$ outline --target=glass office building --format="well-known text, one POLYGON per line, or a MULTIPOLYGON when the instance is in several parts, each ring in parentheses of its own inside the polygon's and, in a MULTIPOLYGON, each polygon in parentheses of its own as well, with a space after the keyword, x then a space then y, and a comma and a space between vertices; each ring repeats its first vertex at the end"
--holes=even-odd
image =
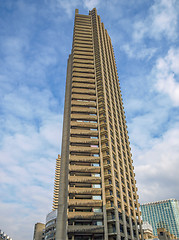
POLYGON ((158 236, 157 235, 157 228, 164 228, 171 233, 175 235, 179 240, 179 201, 175 199, 168 199, 170 200, 166 200, 155 202, 145 204, 141 204, 142 219, 145 221, 149 222, 152 226, 154 235, 158 236))

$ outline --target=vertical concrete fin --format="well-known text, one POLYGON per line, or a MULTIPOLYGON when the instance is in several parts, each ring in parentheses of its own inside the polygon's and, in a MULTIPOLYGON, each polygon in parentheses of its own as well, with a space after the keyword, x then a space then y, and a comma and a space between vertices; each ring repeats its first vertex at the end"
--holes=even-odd
POLYGON ((68 183, 69 161, 69 143, 70 133, 70 129, 71 101, 71 89, 72 79, 71 75, 72 69, 72 55, 70 55, 68 61, 66 85, 65 101, 64 110, 63 130, 62 143, 61 158, 60 179, 60 188, 59 195, 58 210, 56 228, 56 240, 64 240, 66 239, 67 231, 67 211, 68 183))

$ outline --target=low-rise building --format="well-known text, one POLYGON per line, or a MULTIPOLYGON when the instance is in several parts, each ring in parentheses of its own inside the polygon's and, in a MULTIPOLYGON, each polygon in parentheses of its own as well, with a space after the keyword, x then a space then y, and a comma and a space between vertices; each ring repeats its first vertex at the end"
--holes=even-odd
POLYGON ((153 227, 152 229, 151 223, 150 225, 148 222, 143 222, 142 226, 143 232, 143 236, 145 240, 148 239, 154 239, 153 231, 153 227))
POLYGON ((176 236, 172 234, 164 228, 158 228, 157 231, 158 236, 160 240, 173 240, 178 238, 176 236))
POLYGON ((57 214, 57 210, 54 210, 47 214, 46 220, 46 224, 40 223, 36 223, 34 229, 34 236, 33 240, 47 240, 45 239, 51 240, 55 240, 56 228, 56 222, 57 214))
POLYGON ((41 223, 36 223, 34 229, 34 235, 33 240, 44 240, 45 238, 44 239, 45 235, 45 224, 41 223))

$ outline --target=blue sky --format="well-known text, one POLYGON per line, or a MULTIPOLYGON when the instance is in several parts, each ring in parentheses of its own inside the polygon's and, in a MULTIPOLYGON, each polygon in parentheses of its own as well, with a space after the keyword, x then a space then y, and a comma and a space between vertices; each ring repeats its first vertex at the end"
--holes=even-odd
POLYGON ((95 6, 112 40, 118 69, 134 163, 139 194, 140 203, 171 198, 179 198, 179 176, 178 172, 179 166, 179 125, 178 121, 179 91, 179 60, 178 21, 179 1, 175 0, 88 0, 0 0, 0 122, 0 228, 15 240, 32 239, 34 223, 39 222, 45 222, 45 215, 51 210, 52 204, 55 163, 56 158, 60 152, 67 59, 71 50, 75 7, 78 8, 80 13, 85 14, 95 6))

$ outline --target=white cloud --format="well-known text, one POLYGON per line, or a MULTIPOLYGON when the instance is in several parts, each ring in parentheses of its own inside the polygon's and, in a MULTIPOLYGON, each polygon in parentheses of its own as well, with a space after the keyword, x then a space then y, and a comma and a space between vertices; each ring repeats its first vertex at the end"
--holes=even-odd
POLYGON ((62 118, 59 113, 53 110, 57 103, 53 96, 49 90, 42 90, 35 88, 30 88, 22 84, 10 93, 6 93, 2 102, 2 108, 3 114, 1 120, 0 158, 0 186, 0 195, 2 196, 0 202, 0 211, 4 217, 0 219, 1 228, 7 233, 15 239, 19 239, 19 232, 21 232, 20 239, 29 239, 33 232, 33 225, 38 221, 44 221, 46 215, 51 208, 52 204, 52 188, 54 179, 55 165, 55 160, 60 150, 62 122, 62 118), (9 227, 15 223, 15 227, 9 227), (47 208, 47 212, 43 211, 47 208), (21 225, 25 225, 24 229, 21 225))
POLYGON ((76 9, 79 4, 80 6, 80 0, 51 0, 50 2, 46 0, 46 3, 50 5, 55 12, 58 8, 59 10, 63 9, 66 12, 67 16, 71 18, 73 17, 75 12, 75 7, 76 9))
POLYGON ((156 80, 156 86, 157 90, 161 92, 169 95, 169 96, 172 100, 175 106, 179 106, 179 84, 177 80, 179 77, 179 48, 171 48, 168 52, 168 54, 163 58, 159 58, 156 63, 156 64, 153 70, 153 76, 156 80))
POLYGON ((157 49, 155 48, 148 48, 144 45, 139 44, 141 45, 140 46, 136 44, 132 44, 126 43, 125 44, 121 46, 121 50, 124 50, 127 55, 131 58, 140 59, 145 59, 145 58, 149 60, 151 58, 152 58, 155 53, 156 53, 157 49))
MULTIPOLYGON (((84 9, 93 10, 91 9, 99 7, 101 0, 51 0, 50 3, 53 10, 59 9, 59 10, 63 9, 69 18, 70 18, 74 17, 75 9, 76 8, 80 10, 83 5, 84 9)), ((48 3, 49 5, 49 1, 45 1, 48 3)), ((83 12, 80 13, 83 14, 83 12)))
POLYGON ((178 173, 179 165, 178 159, 179 151, 179 145, 178 147, 179 139, 179 126, 175 125, 164 134, 161 138, 157 139, 153 145, 150 149, 142 150, 137 149, 135 158, 138 164, 135 168, 137 178, 137 182, 139 187, 139 193, 143 201, 143 202, 147 202, 169 198, 176 196, 176 187, 179 182, 179 177, 178 173))
POLYGON ((84 4, 84 7, 88 9, 88 10, 92 10, 93 8, 97 8, 99 6, 100 2, 100 0, 83 0, 84 4))
POLYGON ((177 1, 175 0, 161 0, 157 1, 154 1, 154 3, 149 10, 149 14, 146 16, 145 20, 140 20, 136 22, 135 21, 134 28, 133 37, 136 42, 143 40, 143 38, 147 36, 155 39, 159 39, 163 36, 164 36, 172 41, 176 39, 177 35, 176 28, 177 30, 177 18, 178 14, 177 5, 177 1))
POLYGON ((177 28, 178 10, 179 12, 177 1, 175 0, 159 0, 157 1, 155 0, 153 4, 149 9, 145 17, 138 15, 134 21, 133 25, 128 24, 127 29, 131 29, 130 38, 129 36, 128 42, 124 41, 124 44, 121 45, 121 49, 131 58, 138 59, 146 59, 148 60, 154 56, 157 52, 156 46, 150 46, 151 40, 161 41, 164 38, 169 41, 174 42, 177 38, 177 28))

